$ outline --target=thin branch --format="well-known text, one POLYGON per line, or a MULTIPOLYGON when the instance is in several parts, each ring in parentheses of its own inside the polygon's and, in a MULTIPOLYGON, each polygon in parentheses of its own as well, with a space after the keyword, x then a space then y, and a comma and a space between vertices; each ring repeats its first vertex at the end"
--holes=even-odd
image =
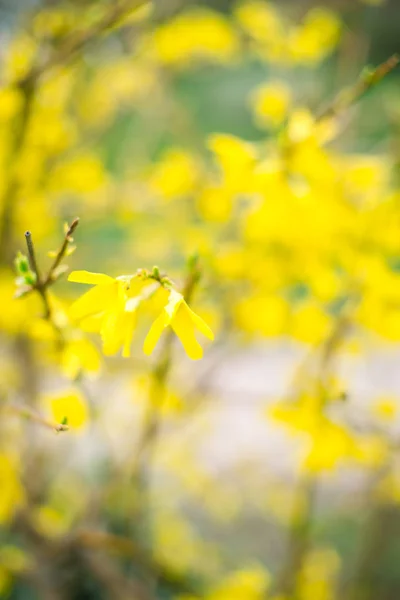
POLYGON ((32 238, 32 235, 30 231, 26 231, 25 236, 28 253, 29 261, 31 269, 35 274, 36 278, 36 286, 41 286, 42 284, 38 264, 36 259, 36 255, 32 238))
POLYGON ((326 108, 321 111, 317 118, 318 121, 337 116, 362 99, 369 90, 376 85, 399 65, 400 61, 400 55, 394 54, 385 61, 372 70, 364 70, 356 83, 352 86, 340 92, 326 108))
MULTIPOLYGON (((64 237, 63 243, 56 255, 55 259, 46 276, 42 280, 40 273, 36 257, 35 249, 31 232, 27 231, 25 235, 27 246, 30 265, 33 272, 35 273, 36 279, 35 283, 31 287, 31 291, 37 291, 42 298, 45 309, 45 318, 51 322, 52 310, 50 300, 48 294, 48 288, 55 282, 57 273, 56 271, 64 257, 67 251, 69 243, 72 243, 72 235, 79 223, 79 218, 75 218, 69 227, 64 237)), ((53 325, 57 331, 60 331, 58 327, 53 321, 53 325)))
POLYGON ((68 425, 60 423, 57 423, 45 418, 45 417, 36 411, 29 407, 25 405, 14 403, 7 403, 4 408, 9 411, 14 413, 33 422, 37 423, 58 433, 68 431, 69 429, 68 425))
POLYGON ((36 88, 35 82, 31 82, 20 86, 21 91, 22 103, 19 117, 13 127, 13 135, 9 152, 7 169, 4 171, 7 175, 4 185, 4 191, 1 198, 1 202, 2 210, 0 224, 0 263, 8 262, 13 253, 12 243, 13 237, 13 222, 15 206, 17 200, 19 188, 18 171, 16 167, 22 150, 24 146, 31 118, 36 88))
POLYGON ((56 271, 64 257, 67 251, 69 244, 73 241, 72 236, 75 230, 79 223, 79 219, 77 216, 72 222, 67 231, 63 242, 61 247, 58 252, 53 263, 50 268, 47 276, 43 284, 44 287, 48 287, 54 280, 54 275, 56 271))

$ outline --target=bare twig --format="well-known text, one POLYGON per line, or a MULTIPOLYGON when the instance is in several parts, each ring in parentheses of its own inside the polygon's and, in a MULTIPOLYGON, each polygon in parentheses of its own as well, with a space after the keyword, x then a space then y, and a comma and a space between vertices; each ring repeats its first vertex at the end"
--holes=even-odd
POLYGON ((4 408, 9 411, 19 415, 33 422, 37 423, 58 433, 68 431, 69 429, 68 425, 61 423, 57 423, 47 419, 39 413, 31 408, 25 405, 14 403, 7 403, 4 408))
MULTIPOLYGON (((35 250, 31 232, 27 231, 25 235, 30 265, 32 270, 35 274, 36 280, 31 287, 31 291, 37 291, 42 298, 45 309, 45 318, 51 321, 52 311, 50 300, 48 294, 48 288, 53 284, 56 279, 57 268, 58 268, 67 251, 69 243, 72 242, 71 236, 79 223, 79 218, 75 218, 69 227, 65 235, 62 245, 57 253, 54 261, 49 270, 47 275, 42 279, 36 258, 35 250)), ((58 330, 57 325, 53 322, 54 327, 58 330)))
POLYGON ((337 116, 342 113, 363 98, 370 89, 376 85, 399 65, 400 61, 399 55, 395 54, 372 70, 364 70, 357 82, 353 86, 341 91, 325 109, 318 115, 317 120, 321 121, 328 118, 337 116))
POLYGON ((50 268, 47 276, 43 284, 46 288, 52 283, 54 279, 54 275, 56 271, 64 257, 67 251, 69 243, 73 242, 72 236, 75 230, 79 223, 79 219, 78 217, 73 220, 66 233, 64 240, 61 247, 58 252, 53 263, 50 268))
POLYGON ((36 257, 34 246, 32 239, 32 235, 30 231, 26 231, 25 234, 26 241, 28 253, 29 261, 31 269, 36 275, 36 285, 42 286, 40 274, 36 257))

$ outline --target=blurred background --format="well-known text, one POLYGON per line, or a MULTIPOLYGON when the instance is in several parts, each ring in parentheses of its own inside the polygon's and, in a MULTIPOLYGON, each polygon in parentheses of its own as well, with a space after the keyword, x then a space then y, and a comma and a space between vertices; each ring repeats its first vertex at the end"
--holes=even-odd
POLYGON ((400 71, 396 70, 400 21, 396 0, 271 1, 97 0, 0 1, 0 295, 0 598, 58 600, 120 599, 155 600, 397 600, 400 595, 400 464, 399 460, 400 340, 400 71), (64 266, 119 277, 158 266, 215 333, 215 342, 202 340, 204 359, 192 362, 177 339, 166 330, 151 357, 142 352, 143 341, 160 307, 151 297, 139 311, 129 357, 108 351, 97 327, 79 322, 71 310, 72 303, 89 288, 67 282, 64 266), (38 267, 27 264, 24 232, 30 230, 38 267), (71 241, 67 231, 74 218, 81 218, 71 241))

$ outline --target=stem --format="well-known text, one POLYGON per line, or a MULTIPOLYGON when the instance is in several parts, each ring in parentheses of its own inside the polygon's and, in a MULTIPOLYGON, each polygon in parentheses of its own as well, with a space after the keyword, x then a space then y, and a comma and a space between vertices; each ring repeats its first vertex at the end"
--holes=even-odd
POLYGON ((297 579, 308 551, 310 544, 310 538, 316 485, 315 480, 310 477, 306 476, 300 479, 296 495, 294 508, 290 526, 288 545, 285 564, 278 579, 277 586, 275 591, 278 596, 287 598, 296 599, 296 591, 297 579), (299 516, 298 505, 297 500, 301 502, 304 500, 304 505, 299 516))
MULTIPOLYGON (((132 528, 135 523, 140 523, 141 529, 140 533, 145 537, 147 544, 147 550, 151 554, 152 548, 151 519, 149 513, 150 497, 150 480, 149 476, 154 458, 161 422, 161 411, 165 398, 167 385, 172 366, 173 349, 175 338, 174 333, 170 327, 166 335, 161 353, 151 373, 151 383, 138 443, 131 476, 137 489, 137 503, 132 515, 129 519, 128 528, 132 528)), ((201 274, 196 260, 189 263, 189 272, 182 293, 186 301, 190 302, 201 274)), ((155 587, 157 587, 158 578, 157 574, 149 573, 155 587)))
POLYGON ((369 90, 376 85, 399 65, 400 61, 400 55, 394 54, 371 71, 363 72, 357 82, 351 87, 341 91, 327 107, 318 115, 317 120, 321 121, 328 118, 337 116, 362 99, 369 90))
POLYGON ((39 270, 34 247, 32 239, 31 231, 26 231, 25 234, 26 241, 28 253, 29 261, 31 269, 36 275, 36 286, 41 286, 42 284, 39 270))
MULTIPOLYGON (((171 328, 167 332, 164 340, 164 344, 160 356, 153 369, 152 374, 152 383, 151 387, 141 435, 139 440, 137 453, 134 470, 134 474, 140 471, 140 464, 147 449, 153 445, 157 436, 159 421, 159 410, 161 405, 172 364, 174 333, 171 328)), ((200 279, 201 273, 196 259, 191 266, 182 294, 186 302, 190 303, 196 286, 200 279)))
MULTIPOLYGON (((36 281, 32 286, 32 290, 36 290, 42 298, 45 309, 45 318, 51 322, 52 310, 48 293, 48 288, 54 283, 55 279, 56 271, 65 255, 68 248, 68 244, 72 241, 71 235, 79 224, 79 218, 75 218, 69 227, 65 235, 63 242, 47 275, 44 279, 41 278, 35 251, 31 232, 27 231, 25 235, 29 259, 31 270, 36 274, 36 281)), ((56 323, 52 322, 53 325, 58 332, 61 333, 56 323)))
POLYGON ((54 431, 58 433, 61 432, 68 431, 69 429, 68 425, 56 423, 47 419, 37 412, 28 406, 14 403, 9 403, 4 407, 8 410, 12 412, 39 424, 54 431))
POLYGON ((73 241, 71 237, 79 223, 79 219, 78 217, 73 220, 66 233, 64 240, 60 249, 57 254, 53 263, 50 268, 47 276, 43 284, 44 287, 48 287, 53 281, 55 271, 60 264, 64 257, 68 248, 69 243, 73 241))
POLYGON ((8 160, 8 168, 6 172, 8 175, 1 203, 3 207, 0 224, 0 263, 6 263, 14 253, 12 248, 13 236, 13 221, 14 209, 17 199, 19 186, 18 177, 16 166, 19 160, 21 151, 24 146, 31 116, 36 89, 34 82, 28 82, 19 85, 23 101, 19 119, 15 125, 14 134, 8 160))
POLYGON ((36 258, 36 255, 32 238, 31 232, 27 231, 25 234, 26 241, 30 265, 32 270, 36 276, 36 282, 32 286, 32 290, 36 290, 41 297, 44 305, 45 311, 45 318, 49 320, 51 319, 52 310, 47 292, 47 289, 42 280, 40 274, 36 258))

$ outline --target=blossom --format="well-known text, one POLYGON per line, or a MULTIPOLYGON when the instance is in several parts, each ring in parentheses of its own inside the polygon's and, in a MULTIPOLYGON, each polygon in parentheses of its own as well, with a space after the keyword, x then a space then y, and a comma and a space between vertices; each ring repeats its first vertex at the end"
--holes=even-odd
POLYGON ((113 278, 107 275, 82 271, 74 271, 69 276, 69 281, 80 283, 94 284, 94 287, 77 300, 70 308, 70 316, 73 320, 81 321, 84 328, 94 331, 99 331, 102 338, 104 355, 115 355, 122 347, 122 354, 125 358, 130 356, 130 345, 136 323, 136 311, 141 300, 140 293, 149 282, 136 276, 124 276, 113 278))
POLYGON ((169 292, 168 301, 161 313, 153 323, 145 340, 143 350, 148 355, 152 353, 163 331, 167 326, 171 326, 173 330, 180 340, 187 354, 191 359, 196 360, 202 358, 203 354, 202 348, 195 336, 195 330, 197 329, 211 340, 215 339, 213 333, 204 321, 195 313, 190 308, 185 301, 183 295, 172 289, 169 292))

